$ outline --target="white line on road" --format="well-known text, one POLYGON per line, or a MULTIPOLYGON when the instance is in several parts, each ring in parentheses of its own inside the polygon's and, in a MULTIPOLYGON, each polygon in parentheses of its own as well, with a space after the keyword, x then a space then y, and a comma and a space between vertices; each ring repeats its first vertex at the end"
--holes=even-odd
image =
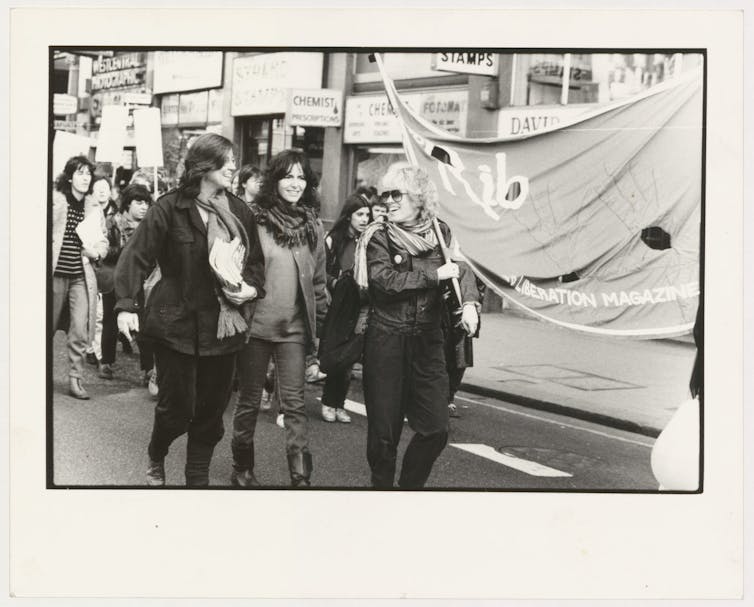
POLYGON ((533 419, 560 426, 583 431, 624 442, 638 445, 649 448, 653 448, 653 443, 649 443, 625 438, 604 432, 599 431, 550 419, 537 415, 526 413, 512 409, 475 400, 465 397, 456 395, 455 398, 490 408, 533 419))
POLYGON ((450 443, 451 446, 485 458, 533 476, 544 477, 572 477, 571 474, 530 461, 501 453, 489 446, 482 444, 470 444, 450 443))

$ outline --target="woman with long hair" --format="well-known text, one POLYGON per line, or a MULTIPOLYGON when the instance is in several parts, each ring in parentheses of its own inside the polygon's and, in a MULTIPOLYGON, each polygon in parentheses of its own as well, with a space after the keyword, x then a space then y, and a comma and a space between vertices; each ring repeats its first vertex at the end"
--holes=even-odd
MULTIPOLYGON (((327 277, 328 289, 332 294, 338 280, 346 274, 353 273, 356 246, 356 242, 371 220, 371 216, 368 197, 355 192, 346 198, 342 211, 325 239, 327 258, 327 277)), ((344 407, 345 400, 350 384, 352 365, 347 365, 341 368, 330 370, 326 377, 322 396, 322 416, 325 421, 349 423, 351 419, 344 407)))
POLYGON ((278 396, 283 410, 286 435, 286 448, 291 484, 300 487, 309 486, 312 464, 308 438, 308 421, 304 406, 305 362, 307 345, 317 334, 327 307, 324 236, 323 227, 318 217, 319 203, 317 192, 318 181, 305 154, 294 150, 286 150, 275 156, 266 169, 262 185, 252 207, 265 260, 265 275, 269 277, 266 297, 258 302, 250 327, 250 339, 239 355, 239 394, 234 413, 232 446, 233 462, 231 482, 234 486, 249 487, 259 485, 254 473, 254 434, 270 357, 275 361, 278 396))
POLYGON ((89 396, 83 385, 83 370, 87 344, 90 343, 96 321, 97 283, 94 267, 107 252, 107 240, 105 234, 105 220, 100 206, 91 195, 94 166, 86 156, 74 156, 67 161, 63 171, 56 180, 52 198, 52 236, 53 300, 52 337, 57 329, 66 329, 69 365, 69 393, 75 398, 86 400, 89 396), (78 226, 85 220, 98 223, 102 233, 94 241, 83 243, 77 231, 78 226), (68 311, 66 326, 64 311, 68 311))
MULTIPOLYGON (((471 336, 477 331, 479 303, 473 275, 463 262, 444 261, 438 236, 434 226, 438 195, 436 187, 422 168, 405 165, 392 165, 383 179, 383 192, 380 197, 388 208, 387 223, 371 223, 357 245, 355 278, 358 285, 369 290, 371 310, 364 346, 364 392, 368 423, 367 457, 371 470, 372 486, 379 488, 392 488, 396 471, 397 449, 405 417, 414 433, 404 455, 398 484, 401 489, 418 489, 425 485, 435 461, 447 443, 449 421, 447 403, 449 388, 445 362, 442 323, 444 302, 441 281, 459 279, 462 298, 462 326, 471 336)), ((451 243, 450 229, 440 223, 445 246, 451 243)))
POLYGON ((224 432, 222 416, 230 399, 236 354, 243 345, 252 311, 251 301, 264 296, 264 261, 254 220, 246 205, 229 191, 235 167, 232 144, 227 138, 208 132, 195 140, 184 157, 184 171, 178 188, 161 197, 149 210, 121 253, 115 272, 116 311, 119 330, 128 336, 134 330, 152 342, 157 366, 159 394, 148 452, 147 483, 152 486, 165 485, 164 460, 173 441, 184 433, 188 434, 185 476, 186 486, 199 487, 209 485, 209 466, 214 449, 224 432), (144 283, 156 264, 160 265, 161 277, 148 296, 141 324, 137 314, 144 283))

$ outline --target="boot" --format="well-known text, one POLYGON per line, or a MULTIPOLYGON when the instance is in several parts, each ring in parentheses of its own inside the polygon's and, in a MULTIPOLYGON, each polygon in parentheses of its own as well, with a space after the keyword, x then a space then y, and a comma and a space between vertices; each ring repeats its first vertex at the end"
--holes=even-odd
POLYGON ((147 478, 147 486, 165 486, 165 480, 164 459, 157 460, 153 460, 150 458, 146 476, 147 478))
POLYGON ((209 467, 214 449, 214 445, 203 444, 189 438, 187 446, 187 453, 185 469, 186 487, 204 487, 209 486, 209 467))
POLYGON ((70 395, 78 399, 84 400, 88 400, 90 398, 88 394, 84 388, 81 379, 76 377, 71 377, 69 381, 69 391, 70 395))
POLYGON ((312 455, 307 451, 288 453, 288 463, 292 487, 310 487, 310 476, 313 468, 312 463, 312 455))
POLYGON ((253 443, 248 447, 240 447, 232 446, 233 462, 233 468, 231 476, 231 485, 237 487, 248 488, 260 486, 260 484, 253 473, 254 463, 254 448, 253 443))

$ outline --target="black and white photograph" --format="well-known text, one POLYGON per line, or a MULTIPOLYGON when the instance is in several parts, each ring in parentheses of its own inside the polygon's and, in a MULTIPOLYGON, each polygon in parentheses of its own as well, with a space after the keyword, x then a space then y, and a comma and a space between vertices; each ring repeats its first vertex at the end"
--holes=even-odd
POLYGON ((704 51, 690 49, 528 50, 411 49, 401 53, 377 48, 354 51, 93 49, 52 47, 51 52, 51 302, 50 486, 441 489, 701 491, 702 278, 704 51))
MULTIPOLYGON (((518 549, 532 550, 550 534, 563 546, 545 560, 583 555, 592 564, 619 539, 641 550, 629 533, 645 519, 650 530, 677 511, 720 507, 720 488, 735 480, 738 438, 720 442, 721 426, 741 417, 737 344, 723 319, 740 326, 739 284, 729 283, 724 307, 720 285, 741 263, 730 250, 744 245, 721 227, 721 212, 734 219, 743 207, 733 157, 716 121, 721 80, 731 78, 705 37, 640 33, 652 20, 640 11, 635 34, 607 35, 617 23, 610 13, 583 22, 593 38, 536 34, 494 38, 494 25, 515 12, 492 11, 483 25, 480 11, 409 12, 447 33, 433 37, 429 31, 407 38, 400 10, 374 18, 378 32, 361 40, 343 34, 367 14, 320 9, 238 10, 268 32, 244 36, 237 22, 225 36, 203 31, 202 24, 227 24, 236 10, 157 11, 143 33, 85 35, 80 25, 34 48, 39 195, 25 229, 39 233, 38 263, 27 271, 34 284, 34 355, 25 356, 22 372, 38 397, 17 415, 11 454, 26 462, 21 485, 42 497, 14 510, 28 526, 36 510, 62 504, 82 524, 90 507, 98 512, 81 538, 87 546, 108 528, 96 503, 118 505, 118 517, 132 533, 174 550, 194 535, 215 549, 184 546, 183 556, 212 554, 225 541, 259 567, 264 553, 247 554, 232 530, 235 513, 246 511, 260 541, 327 545, 326 555, 360 534, 355 554, 368 554, 371 541, 427 536, 418 578, 400 577, 372 590, 355 585, 333 592, 314 571, 284 587, 259 573, 262 586, 246 589, 221 583, 240 563, 200 584, 204 564, 186 569, 192 581, 175 586, 181 566, 156 576, 152 554, 137 569, 150 571, 132 584, 81 586, 79 577, 12 571, 28 587, 78 596, 679 598, 678 568, 666 587, 620 576, 586 584, 571 582, 564 570, 545 586, 464 579, 429 589, 447 532, 463 546, 492 520, 518 549), (536 529, 531 548, 523 548, 524 528, 536 529), (455 34, 447 18, 477 29, 455 34), (292 35, 307 30, 307 18, 320 35, 292 35), (578 529, 587 529, 592 543, 582 543, 578 529)), ((101 24, 119 15, 129 25, 148 11, 60 10, 67 23, 76 13, 101 24)), ((736 586, 736 567, 718 565, 721 577, 709 585, 725 597, 736 586)), ((681 525, 668 527, 667 549, 680 550, 681 525)), ((32 312, 12 311, 11 333, 32 312)), ((446 550, 448 566, 465 551, 446 550)))

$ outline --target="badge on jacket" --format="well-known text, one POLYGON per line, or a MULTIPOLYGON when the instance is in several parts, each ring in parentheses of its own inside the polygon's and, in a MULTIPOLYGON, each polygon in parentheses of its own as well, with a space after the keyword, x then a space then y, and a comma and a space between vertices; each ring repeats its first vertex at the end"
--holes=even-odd
POLYGON ((403 261, 403 257, 399 254, 397 254, 394 256, 394 260, 395 264, 399 264, 403 261))

